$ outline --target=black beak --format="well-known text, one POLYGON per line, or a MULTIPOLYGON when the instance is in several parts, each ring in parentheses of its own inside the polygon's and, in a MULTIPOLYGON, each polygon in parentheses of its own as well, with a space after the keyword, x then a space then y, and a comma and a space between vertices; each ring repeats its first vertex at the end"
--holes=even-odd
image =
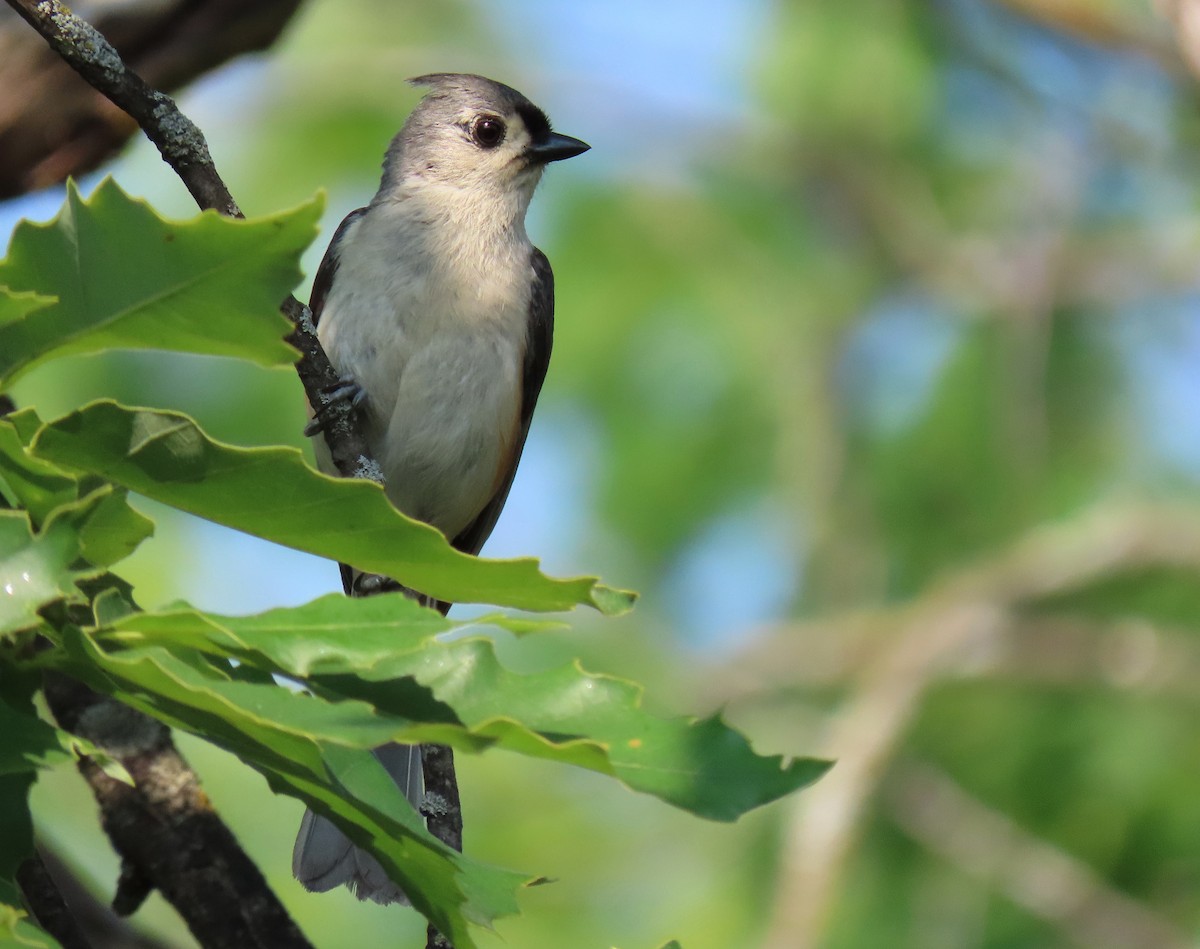
POLYGON ((530 147, 529 152, 531 159, 536 162, 547 163, 566 159, 580 155, 590 149, 590 145, 578 139, 557 133, 551 133, 545 140, 530 147))

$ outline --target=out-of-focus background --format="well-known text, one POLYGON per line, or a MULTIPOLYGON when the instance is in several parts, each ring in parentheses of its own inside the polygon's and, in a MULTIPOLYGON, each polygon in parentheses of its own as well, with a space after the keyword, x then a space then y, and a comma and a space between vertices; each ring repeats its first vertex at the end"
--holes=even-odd
MULTIPOLYGON (((517 484, 486 555, 537 554, 552 573, 593 572, 644 594, 636 613, 617 621, 573 615, 571 632, 500 644, 513 667, 538 668, 581 655, 587 668, 641 680, 655 710, 696 715, 721 709, 766 752, 826 755, 839 763, 818 786, 728 826, 703 823, 588 774, 496 754, 460 763, 470 853, 550 878, 482 946, 649 949, 674 936, 688 949, 828 947, 1184 947, 1200 935, 1200 504, 1200 102, 1195 71, 1200 5, 1193 0, 699 0, 653 3, 307 1, 273 50, 212 72, 180 95, 246 212, 268 213, 328 189, 328 216, 309 274, 340 217, 372 196, 384 146, 419 95, 403 79, 428 71, 480 71, 518 87, 594 150, 548 171, 528 226, 556 268, 559 305, 554 359, 517 484)), ((301 442, 302 394, 293 375, 147 353, 78 360, 31 374, 13 394, 48 417, 98 395, 187 409, 214 435, 240 443, 301 442)), ((124 570, 148 606, 179 598, 230 613, 300 602, 338 586, 335 567, 155 509, 161 539, 124 570)), ((318 946, 330 949, 420 944, 415 913, 359 904, 346 892, 310 897, 289 879, 290 846, 301 811, 228 756, 184 741, 212 797, 318 946)), ((64 772, 36 791, 43 834, 100 893, 110 891, 116 872, 82 782, 64 772)), ((193 213, 187 193, 141 140, 103 171, 174 216, 193 213)), ((61 190, 0 204, 0 227, 54 213, 61 190)), ((142 914, 158 934, 189 944, 158 903, 142 914)))

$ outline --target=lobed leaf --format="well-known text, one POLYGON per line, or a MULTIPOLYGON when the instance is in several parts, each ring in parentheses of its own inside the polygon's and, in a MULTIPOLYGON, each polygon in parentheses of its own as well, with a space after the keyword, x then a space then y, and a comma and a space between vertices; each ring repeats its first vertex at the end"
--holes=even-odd
POLYGON ((630 607, 634 595, 602 586, 595 578, 553 579, 541 573, 534 559, 490 560, 456 552, 437 529, 403 516, 390 503, 379 486, 366 480, 329 478, 306 465, 299 450, 288 448, 240 448, 210 439, 191 418, 178 413, 128 408, 106 400, 93 403, 43 427, 30 450, 36 457, 89 471, 161 502, 255 536, 391 577, 430 596, 455 602, 484 602, 530 610, 551 611, 587 604, 612 614, 630 607))
MULTIPOLYGON (((744 737, 716 718, 697 720, 656 718, 641 707, 642 689, 629 681, 586 673, 576 665, 530 674, 515 674, 501 665, 490 642, 480 638, 440 641, 435 637, 455 624, 399 595, 349 599, 334 595, 300 607, 272 610, 254 617, 220 617, 192 611, 136 614, 97 634, 100 641, 129 644, 139 649, 155 644, 198 650, 307 681, 323 694, 396 717, 390 734, 393 740, 441 741, 472 752, 494 744, 520 753, 584 767, 619 778, 630 787, 712 820, 729 820, 816 780, 830 766, 823 761, 758 756, 744 737)), ((322 739, 358 745, 352 734, 328 732, 322 739)))
POLYGON ((47 657, 47 663, 172 726, 183 728, 228 749, 265 776, 273 789, 296 796, 339 823, 356 842, 371 848, 403 887, 415 906, 465 949, 473 945, 466 922, 488 926, 495 917, 515 912, 515 891, 528 877, 473 862, 435 840, 369 750, 405 730, 405 721, 377 714, 362 702, 328 703, 275 685, 238 681, 213 666, 155 646, 111 652, 76 628, 66 630, 61 651, 47 657))
POLYGON ((12 906, 7 902, 0 902, 0 949, 61 949, 61 945, 52 937, 27 921, 27 914, 15 906, 16 898, 15 892, 11 897, 5 897, 5 900, 12 899, 12 906))
POLYGON ((0 635, 28 628, 38 623, 37 609, 73 593, 76 573, 71 567, 79 555, 79 534, 64 522, 49 526, 39 534, 34 534, 28 517, 24 512, 0 510, 0 635))
POLYGON ((0 633, 18 631, 38 624, 37 610, 59 599, 74 596, 83 598, 77 584, 98 578, 108 566, 129 554, 154 529, 151 521, 129 507, 124 490, 105 483, 84 497, 58 505, 52 510, 41 529, 35 532, 27 512, 0 509, 0 633))
MULTIPOLYGON (((31 698, 40 678, 35 672, 19 671, 6 664, 0 677, 0 776, 0 904, 20 901, 15 878, 23 861, 34 852, 33 826, 28 797, 35 780, 37 768, 53 762, 56 755, 58 740, 54 730, 36 717, 31 698)), ((0 905, 0 941, 4 932, 3 909, 0 905)))
POLYGON ((7 491, 15 505, 28 511, 34 523, 39 524, 57 507, 76 499, 78 492, 78 483, 57 466, 29 455, 16 427, 8 418, 0 419, 0 482, 7 487, 7 491))
POLYGON ((24 711, 16 708, 0 699, 0 735, 4 736, 0 744, 0 776, 33 773, 39 769, 71 761, 73 756, 69 750, 69 736, 39 718, 31 709, 24 711))
POLYGON ((35 312, 50 306, 57 302, 57 298, 52 296, 45 296, 32 292, 15 292, 6 286, 0 285, 0 329, 26 320, 35 312))
POLYGON ((314 237, 323 202, 320 197, 294 210, 251 220, 236 220, 208 211, 184 222, 163 219, 144 201, 129 197, 111 178, 103 181, 86 200, 71 182, 60 213, 49 223, 21 222, 14 231, 6 259, 0 262, 0 283, 10 290, 0 297, 0 388, 48 357, 71 353, 92 353, 113 348, 159 349, 243 358, 268 366, 289 365, 297 354, 283 339, 291 326, 278 310, 279 303, 300 280, 299 257, 314 237))

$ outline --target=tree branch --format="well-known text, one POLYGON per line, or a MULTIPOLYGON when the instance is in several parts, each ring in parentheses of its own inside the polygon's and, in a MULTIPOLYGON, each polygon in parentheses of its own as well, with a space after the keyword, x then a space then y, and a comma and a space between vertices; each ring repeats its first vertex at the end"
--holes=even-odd
POLYGON ((138 76, 127 68, 114 47, 93 27, 56 0, 9 0, 9 5, 45 38, 53 50, 86 81, 135 119, 166 160, 177 172, 201 208, 215 208, 225 215, 241 216, 240 210, 217 175, 203 135, 177 108, 171 98, 151 88, 138 76))
POLYGON ((111 906, 100 901, 85 884, 63 861, 54 850, 43 842, 38 845, 39 856, 74 917, 88 937, 94 949, 173 949, 169 944, 138 929, 127 920, 117 915, 111 906))
MULTIPOLYGON (((84 82, 10 11, 0 6, 0 200, 46 187, 95 168, 139 130, 129 116, 84 82)), ((156 89, 174 89, 235 56, 269 47, 296 12, 301 0, 112 0, 102 4, 89 4, 94 24, 121 54, 126 64, 156 89)))
MULTIPOLYGON (((69 11, 59 0, 6 0, 78 74, 133 118, 186 186, 201 209, 214 209, 227 216, 242 217, 239 207, 217 171, 202 132, 178 108, 170 97, 152 88, 127 67, 116 50, 95 28, 69 11)), ((280 308, 296 327, 287 339, 302 353, 296 367, 311 405, 322 408, 329 400, 325 393, 338 383, 338 376, 320 346, 306 308, 290 295, 280 308)), ((352 407, 340 402, 325 412, 325 435, 336 469, 344 476, 380 478, 352 407)))
MULTIPOLYGON (((149 86, 126 66, 117 52, 99 32, 56 0, 7 0, 86 81, 134 118, 183 182, 201 208, 241 217, 240 210, 218 173, 202 133, 177 107, 171 98, 149 86)), ((296 327, 287 339, 302 352, 296 368, 311 405, 322 410, 325 438, 338 471, 344 476, 363 477, 382 482, 381 470, 370 454, 354 408, 345 402, 329 406, 326 393, 334 388, 339 379, 318 341, 308 308, 289 295, 280 308, 296 327)), ((461 811, 451 749, 435 745, 423 747, 423 769, 425 774, 429 828, 442 842, 462 851, 461 811)), ((104 783, 111 780, 85 770, 85 774, 99 798, 110 801, 113 809, 122 803, 123 792, 104 783)), ((430 926, 428 933, 428 947, 442 949, 450 944, 430 926)), ((106 825, 113 835, 112 827, 124 825, 110 819, 106 809, 106 825)), ((146 860, 154 860, 155 847, 142 854, 146 860)), ((212 814, 219 830, 228 832, 212 814)), ((125 842, 131 847, 139 841, 131 839, 125 842)), ((136 860, 135 867, 141 868, 147 864, 136 860)), ((161 886, 152 873, 149 878, 161 886)))
MULTIPOLYGON (((421 748, 424 786, 425 790, 422 813, 426 817, 428 830, 442 842, 461 853, 463 847, 462 834, 463 829, 461 805, 454 764, 453 752, 450 747, 438 744, 423 744, 421 748)), ((431 923, 427 928, 427 949, 453 949, 449 941, 431 923)))
POLYGON ((1186 949, 1193 942, 1168 919, 1109 884, 1085 862, 1028 831, 1006 815, 976 800, 944 773, 929 765, 907 762, 898 767, 885 788, 884 803, 893 821, 909 836, 963 872, 985 882, 1034 915, 1060 928, 1069 943, 1101 949, 1120 949, 1134 945, 1142 949, 1186 949))
POLYGON ((1125 571, 1153 566, 1200 567, 1200 517, 1187 508, 1165 505, 1118 506, 1106 504, 1070 520, 1032 530, 992 559, 951 573, 918 600, 878 616, 890 629, 877 654, 859 671, 854 690, 829 729, 828 756, 839 758, 837 767, 798 801, 787 828, 774 912, 765 944, 770 948, 819 945, 846 863, 864 826, 861 817, 888 768, 897 747, 930 685, 959 663, 974 644, 1009 636, 1019 607, 1037 599, 1084 586, 1125 571))
POLYGON ((80 761, 80 770, 100 805, 104 828, 124 864, 113 907, 123 916, 134 912, 153 888, 159 889, 184 920, 199 943, 207 949, 312 949, 257 869, 212 808, 195 775, 174 746, 166 726, 59 674, 47 674, 45 688, 47 704, 63 728, 87 738, 119 761, 134 779, 133 788, 111 777, 89 758, 80 761))

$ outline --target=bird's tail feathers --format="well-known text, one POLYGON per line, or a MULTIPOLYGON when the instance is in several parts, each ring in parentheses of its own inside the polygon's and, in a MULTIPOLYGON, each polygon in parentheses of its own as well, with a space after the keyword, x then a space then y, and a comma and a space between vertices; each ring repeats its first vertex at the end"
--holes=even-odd
MULTIPOLYGON (((370 900, 381 904, 409 902, 400 887, 388 877, 383 868, 375 858, 356 846, 329 819, 307 810, 304 815, 293 851, 292 869, 297 880, 307 889, 314 892, 324 892, 345 884, 361 900, 370 900)), ((420 809, 423 793, 420 746, 391 743, 375 749, 373 753, 414 807, 420 809)))

